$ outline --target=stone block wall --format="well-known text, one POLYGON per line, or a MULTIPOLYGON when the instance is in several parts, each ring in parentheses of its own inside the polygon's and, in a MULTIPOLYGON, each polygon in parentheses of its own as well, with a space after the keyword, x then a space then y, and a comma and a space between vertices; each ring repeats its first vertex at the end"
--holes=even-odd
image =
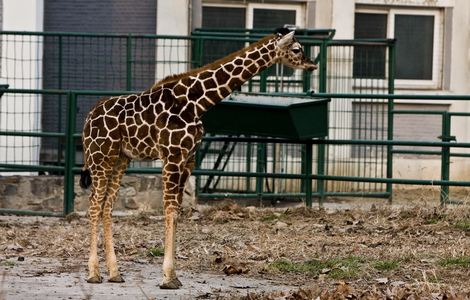
MULTIPOLYGON (((50 211, 59 212, 63 210, 64 188, 64 176, 0 176, 0 208, 4 208, 41 211, 50 211)), ((151 210, 162 211, 162 182, 161 175, 127 175, 123 178, 117 201, 114 206, 114 210, 151 210)), ((84 190, 79 185, 79 176, 76 176, 74 189, 75 195, 74 206, 76 211, 86 211, 88 208, 88 197, 90 193, 90 189, 84 190)), ((192 179, 186 187, 184 205, 191 205, 195 204, 192 179)))

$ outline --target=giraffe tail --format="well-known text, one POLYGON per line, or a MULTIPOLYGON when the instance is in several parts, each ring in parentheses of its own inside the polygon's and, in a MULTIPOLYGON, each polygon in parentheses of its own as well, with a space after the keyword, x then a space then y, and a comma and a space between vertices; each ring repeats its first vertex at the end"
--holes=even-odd
POLYGON ((80 175, 80 182, 79 180, 80 185, 83 189, 87 189, 92 183, 91 173, 90 172, 88 169, 82 169, 80 175))

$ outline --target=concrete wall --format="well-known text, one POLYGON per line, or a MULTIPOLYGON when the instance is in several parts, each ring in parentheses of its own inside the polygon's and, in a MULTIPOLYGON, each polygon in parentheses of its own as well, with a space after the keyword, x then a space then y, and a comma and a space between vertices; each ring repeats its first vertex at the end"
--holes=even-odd
MULTIPOLYGON (((5 36, 1 43, 2 49, 2 54, 0 83, 9 84, 11 88, 38 89, 42 87, 41 75, 43 66, 39 63, 26 66, 22 66, 20 62, 4 59, 8 54, 13 52, 20 53, 25 61, 39 61, 42 57, 42 48, 39 43, 34 43, 40 38, 33 38, 33 41, 25 42, 22 37, 16 37, 14 41, 10 36, 7 41, 5 36)), ((42 104, 42 97, 35 95, 18 95, 6 94, 0 100, 0 130, 15 130, 32 131, 41 129, 40 117, 42 104)), ((3 30, 43 31, 43 0, 3 0, 3 9, 2 26, 3 30)), ((0 136, 0 162, 28 162, 35 165, 39 159, 40 140, 37 138, 0 136)))

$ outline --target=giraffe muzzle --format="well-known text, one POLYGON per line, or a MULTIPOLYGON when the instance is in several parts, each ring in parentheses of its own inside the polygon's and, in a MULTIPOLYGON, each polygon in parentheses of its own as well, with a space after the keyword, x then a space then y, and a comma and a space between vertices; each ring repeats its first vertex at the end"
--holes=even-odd
POLYGON ((318 67, 318 65, 313 63, 310 63, 305 65, 305 70, 309 71, 313 71, 317 69, 318 67))

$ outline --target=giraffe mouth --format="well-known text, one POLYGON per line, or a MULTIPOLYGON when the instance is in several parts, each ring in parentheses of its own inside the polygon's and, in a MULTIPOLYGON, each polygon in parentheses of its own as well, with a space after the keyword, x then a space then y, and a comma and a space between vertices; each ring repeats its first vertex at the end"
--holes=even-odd
POLYGON ((313 71, 317 69, 318 67, 318 65, 316 64, 312 64, 314 63, 305 65, 305 70, 309 71, 313 71))

